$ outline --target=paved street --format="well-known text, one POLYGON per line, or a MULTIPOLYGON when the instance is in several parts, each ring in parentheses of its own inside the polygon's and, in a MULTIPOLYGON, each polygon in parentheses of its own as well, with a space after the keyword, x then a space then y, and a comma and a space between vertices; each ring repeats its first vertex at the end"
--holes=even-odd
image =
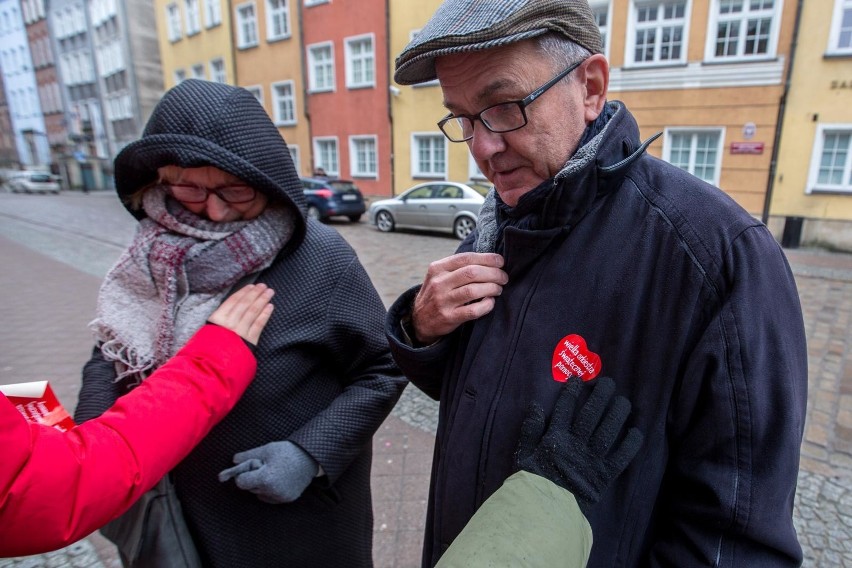
MULTIPOLYGON (((0 308, 0 383, 50 379, 60 399, 71 409, 76 403, 80 370, 92 347, 86 324, 92 317, 99 282, 133 234, 135 222, 110 193, 64 193, 58 196, 0 194, 0 289, 4 290, 0 308)), ((809 352, 809 400, 795 515, 807 567, 852 566, 852 292, 852 255, 798 249, 786 251, 795 273, 804 308, 809 352)), ((375 560, 377 568, 414 568, 418 565, 437 405, 410 387, 374 439, 375 560)), ((405 289, 421 280, 430 261, 451 254, 458 242, 449 237, 411 233, 381 234, 364 221, 357 224, 331 222, 355 248, 387 306, 405 289)), ((120 567, 112 546, 96 533, 72 546, 52 554, 0 561, 0 567, 120 567)))

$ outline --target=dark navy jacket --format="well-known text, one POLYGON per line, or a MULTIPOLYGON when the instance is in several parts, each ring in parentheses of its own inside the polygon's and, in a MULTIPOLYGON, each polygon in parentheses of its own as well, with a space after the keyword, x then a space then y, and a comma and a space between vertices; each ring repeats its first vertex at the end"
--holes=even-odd
MULTIPOLYGON (((502 245, 509 280, 490 315, 465 325, 433 346, 417 349, 406 346, 398 323, 409 311, 416 287, 396 301, 388 317, 388 333, 395 359, 411 381, 441 403, 424 549, 424 565, 433 565, 475 511, 513 471, 513 456, 526 407, 532 399, 551 409, 567 368, 614 377, 618 392, 633 402, 632 422, 646 434, 640 454, 597 503, 585 510, 595 536, 589 567, 644 566, 795 566, 803 556, 791 521, 806 407, 807 366, 804 328, 796 285, 782 251, 765 226, 720 191, 679 169, 644 153, 635 121, 623 105, 611 102, 618 109, 603 131, 576 154, 556 178, 541 213, 543 221, 537 230, 506 229, 502 245)), ((472 250, 476 235, 460 248, 472 250)))

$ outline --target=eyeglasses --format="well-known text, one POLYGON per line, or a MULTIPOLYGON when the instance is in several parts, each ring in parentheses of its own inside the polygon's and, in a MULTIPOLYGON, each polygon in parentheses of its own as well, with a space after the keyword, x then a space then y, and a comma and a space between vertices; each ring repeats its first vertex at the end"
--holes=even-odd
POLYGON ((447 138, 453 142, 463 142, 471 139, 474 134, 474 121, 478 120, 490 131, 496 133, 504 133, 520 129, 529 123, 524 109, 558 82, 584 62, 582 60, 572 64, 543 85, 533 91, 523 99, 504 102, 489 107, 474 115, 459 115, 449 114, 437 123, 439 127, 447 138))
POLYGON ((180 201, 187 203, 204 203, 208 198, 210 193, 213 193, 223 201, 232 204, 246 203, 252 201, 256 195, 256 191, 253 187, 243 184, 227 185, 214 188, 207 188, 189 184, 175 183, 160 183, 171 196, 180 201))

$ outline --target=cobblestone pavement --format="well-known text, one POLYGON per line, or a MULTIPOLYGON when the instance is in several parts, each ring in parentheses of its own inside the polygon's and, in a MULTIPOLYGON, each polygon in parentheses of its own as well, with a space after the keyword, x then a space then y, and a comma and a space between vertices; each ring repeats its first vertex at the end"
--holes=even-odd
MULTIPOLYGON (((795 274, 803 306, 809 351, 809 402, 795 510, 795 522, 805 553, 804 567, 852 566, 852 317, 852 255, 799 249, 785 251, 795 274)), ((136 224, 110 194, 63 194, 59 196, 25 196, 0 193, 0 261, 9 262, 6 252, 29 270, 44 270, 38 281, 54 278, 63 281, 52 294, 75 293, 85 315, 92 309, 97 283, 132 236, 136 224), (24 250, 36 250, 48 259, 28 254, 24 250)), ((437 418, 437 404, 412 387, 407 389, 390 417, 374 438, 375 555, 377 568, 414 568, 418 565, 432 442, 437 418)), ((356 224, 331 222, 355 248, 387 306, 405 289, 420 282, 430 261, 450 254, 458 242, 449 237, 411 233, 381 234, 364 222, 356 224)), ((111 546, 97 534, 54 553, 18 559, 0 559, 0 567, 113 567, 120 566, 111 546)), ((12 382, 9 361, 35 339, 17 329, 14 335, 0 331, 0 382, 12 382)), ((89 340, 82 337, 66 363, 73 378, 58 384, 57 393, 69 406, 75 404, 80 366, 88 354, 89 340)), ((12 276, 0 276, 5 298, 0 304, 0 319, 10 328, 10 292, 12 276)), ((36 380, 45 368, 43 361, 32 363, 33 378, 22 377, 15 380, 36 380)))

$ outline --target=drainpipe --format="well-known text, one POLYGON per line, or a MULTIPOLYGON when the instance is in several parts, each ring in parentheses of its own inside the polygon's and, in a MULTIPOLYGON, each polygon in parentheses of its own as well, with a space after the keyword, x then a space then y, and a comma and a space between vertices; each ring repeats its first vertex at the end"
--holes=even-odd
POLYGON ((783 91, 779 103, 778 114, 771 158, 769 175, 761 220, 766 225, 768 221, 771 200, 774 187, 774 183, 777 167, 777 158, 781 136, 787 96, 789 92, 795 54, 797 47, 803 3, 804 0, 798 0, 787 69, 783 91))
MULTIPOLYGON (((309 167, 308 176, 313 175, 315 165, 313 147, 312 125, 309 107, 310 107, 310 99, 307 68, 305 33, 303 17, 303 2, 297 1, 297 14, 300 44, 299 51, 300 67, 303 90, 303 112, 307 125, 309 148, 308 146, 309 167)), ((302 175, 300 171, 299 175, 302 175)))
POLYGON ((392 85, 393 77, 391 53, 391 24, 390 20, 391 16, 390 0, 385 0, 386 12, 386 39, 385 43, 386 49, 386 59, 388 71, 388 88, 386 89, 389 132, 390 154, 390 184, 391 196, 395 196, 395 153, 394 136, 395 132, 394 127, 392 104, 392 85))

